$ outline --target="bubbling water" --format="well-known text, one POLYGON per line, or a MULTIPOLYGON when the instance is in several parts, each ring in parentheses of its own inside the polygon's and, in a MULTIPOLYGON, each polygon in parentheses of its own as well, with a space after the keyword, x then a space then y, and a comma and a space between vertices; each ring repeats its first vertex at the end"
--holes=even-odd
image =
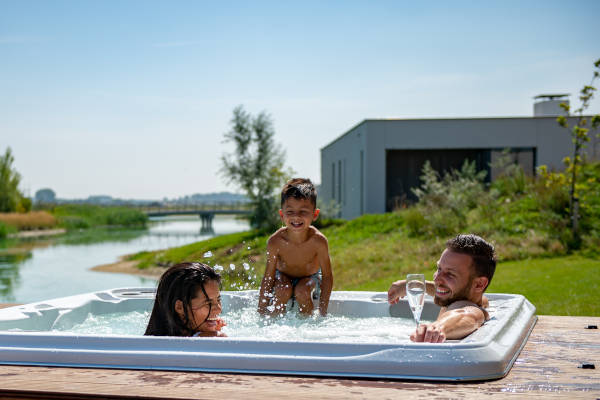
MULTIPOLYGON (((409 341, 409 335, 415 330, 415 324, 411 319, 384 317, 363 318, 331 314, 324 317, 318 315, 308 316, 300 315, 295 307, 282 316, 276 317, 263 317, 256 310, 256 300, 243 308, 226 311, 220 316, 228 323, 222 330, 228 337, 280 341, 309 342, 380 343, 396 343, 409 341)), ((89 314, 83 322, 67 328, 58 328, 54 331, 66 331, 78 334, 115 335, 143 335, 149 319, 150 313, 146 310, 95 315, 89 314)))

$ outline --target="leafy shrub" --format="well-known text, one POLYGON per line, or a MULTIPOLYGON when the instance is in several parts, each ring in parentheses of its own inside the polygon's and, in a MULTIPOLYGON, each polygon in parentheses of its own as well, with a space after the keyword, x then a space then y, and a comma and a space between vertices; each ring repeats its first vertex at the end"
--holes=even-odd
POLYGON ((405 223, 409 236, 418 236, 426 233, 428 225, 428 221, 421 212, 420 208, 416 207, 409 207, 401 212, 404 218, 405 223))
POLYGON ((414 210, 403 213, 407 219, 407 226, 410 234, 415 235, 427 234, 448 236, 457 234, 465 228, 469 211, 478 206, 483 200, 489 196, 483 183, 487 171, 477 171, 474 162, 465 161, 460 170, 453 170, 442 177, 432 168, 430 163, 426 162, 423 168, 421 179, 423 183, 420 188, 413 189, 413 193, 419 198, 414 210))
POLYGON ((2 222, 0 222, 0 239, 4 239, 9 236, 8 235, 14 231, 14 228, 11 229, 11 227, 7 225, 2 222))

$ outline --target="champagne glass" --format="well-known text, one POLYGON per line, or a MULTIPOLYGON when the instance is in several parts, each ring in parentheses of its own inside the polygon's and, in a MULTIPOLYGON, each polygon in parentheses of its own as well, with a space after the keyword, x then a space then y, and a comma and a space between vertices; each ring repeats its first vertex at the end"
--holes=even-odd
POLYGON ((424 304, 425 294, 426 290, 426 286, 424 274, 407 274, 406 281, 406 293, 408 300, 410 308, 412 312, 418 329, 421 315, 424 304))

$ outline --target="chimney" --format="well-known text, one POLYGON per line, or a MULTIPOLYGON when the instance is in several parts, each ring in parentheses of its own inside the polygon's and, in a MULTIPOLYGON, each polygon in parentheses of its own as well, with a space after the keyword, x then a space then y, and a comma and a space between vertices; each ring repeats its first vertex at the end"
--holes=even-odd
POLYGON ((541 94, 533 98, 537 101, 534 104, 534 117, 555 117, 561 115, 568 116, 568 113, 560 107, 560 103, 564 103, 569 104, 568 96, 571 94, 541 94))

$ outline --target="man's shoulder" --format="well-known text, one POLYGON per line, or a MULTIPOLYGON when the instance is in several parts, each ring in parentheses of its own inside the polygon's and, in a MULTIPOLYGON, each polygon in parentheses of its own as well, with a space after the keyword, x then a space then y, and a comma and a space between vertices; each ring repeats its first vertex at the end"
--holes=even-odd
POLYGON ((486 321, 490 319, 489 314, 486 309, 471 301, 467 300, 459 300, 454 302, 447 306, 445 311, 448 311, 461 309, 465 309, 469 307, 475 308, 480 310, 484 315, 486 321))

